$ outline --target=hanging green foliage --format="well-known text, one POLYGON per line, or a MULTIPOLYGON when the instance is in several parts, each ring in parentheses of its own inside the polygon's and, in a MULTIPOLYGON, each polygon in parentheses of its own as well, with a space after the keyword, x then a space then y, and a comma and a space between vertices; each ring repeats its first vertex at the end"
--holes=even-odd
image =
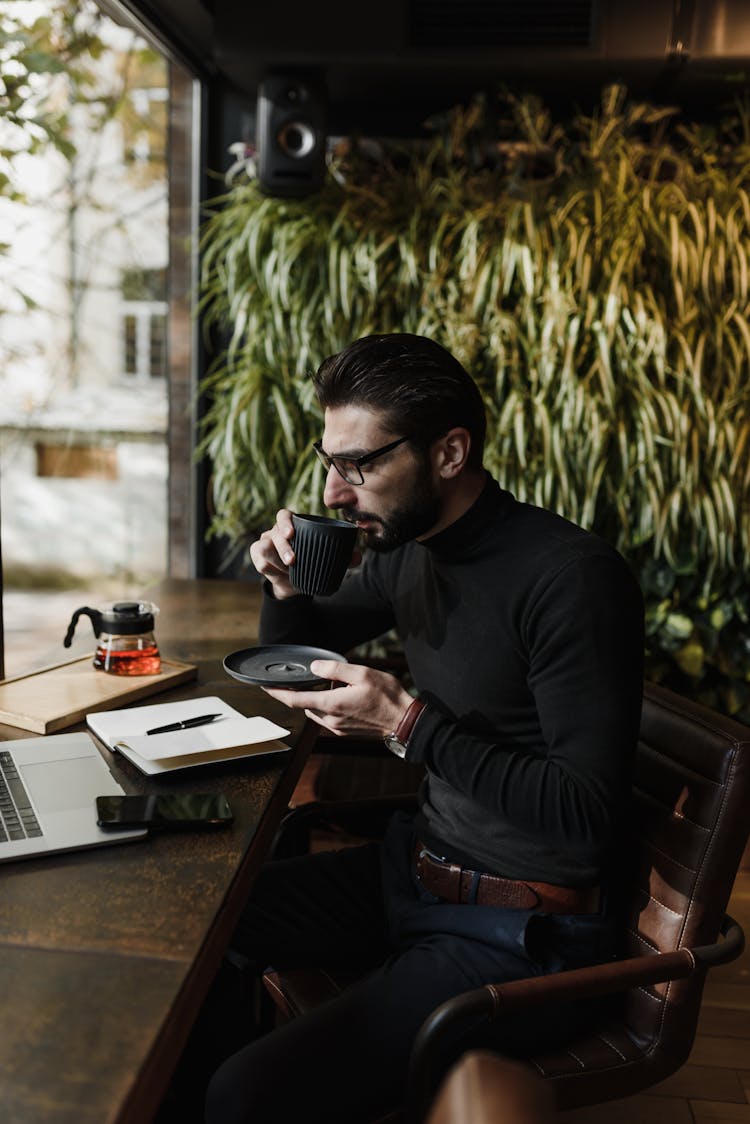
POLYGON ((640 576, 648 607, 650 673, 725 710, 750 717, 750 506, 750 327, 750 111, 738 104, 714 127, 684 123, 674 109, 630 102, 621 86, 605 89, 598 112, 560 123, 535 99, 506 96, 492 107, 481 99, 436 123, 432 142, 378 148, 353 142, 333 160, 322 191, 301 201, 265 198, 250 179, 238 179, 214 205, 203 229, 202 313, 208 333, 222 341, 204 386, 209 401, 202 446, 213 466, 214 531, 239 544, 283 505, 320 511, 323 478, 309 447, 322 428, 307 374, 326 356, 368 332, 409 331, 434 337, 458 356, 482 388, 489 416, 486 466, 516 497, 548 508, 600 533, 624 552, 640 576))

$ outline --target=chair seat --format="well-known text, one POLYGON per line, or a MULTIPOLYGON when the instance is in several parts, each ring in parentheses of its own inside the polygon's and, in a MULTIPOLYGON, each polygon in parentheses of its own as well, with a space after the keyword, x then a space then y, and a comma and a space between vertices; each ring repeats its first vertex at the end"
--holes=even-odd
MULTIPOLYGON (((648 1049, 637 1044, 621 1022, 603 1019, 601 1024, 584 1035, 577 1035, 570 1049, 563 1047, 527 1056, 524 1061, 553 1083, 561 1081, 556 1101, 558 1109, 572 1108, 600 1097, 591 1082, 601 1082, 601 1099, 607 1099, 607 1093, 619 1070, 628 1070, 628 1076, 624 1080, 647 1086, 650 1082, 645 1076, 641 1079, 633 1076, 633 1066, 637 1062, 636 1074, 640 1074, 640 1066, 648 1061, 648 1049)), ((337 969, 290 969, 266 972, 263 976, 264 985, 283 1021, 306 1014, 324 1002, 334 998, 359 978, 356 972, 337 969)))
POLYGON ((605 1022, 585 1034, 578 1034, 571 1046, 533 1055, 525 1059, 542 1076, 550 1081, 558 1111, 575 1108, 599 1101, 611 1100, 613 1087, 620 1085, 622 1097, 651 1086, 652 1080, 648 1074, 648 1050, 637 1044, 622 1023, 605 1022))

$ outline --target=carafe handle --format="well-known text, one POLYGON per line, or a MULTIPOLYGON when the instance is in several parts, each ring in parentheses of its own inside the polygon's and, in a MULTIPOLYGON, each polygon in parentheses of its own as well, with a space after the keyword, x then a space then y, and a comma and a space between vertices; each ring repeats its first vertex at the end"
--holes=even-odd
POLYGON ((76 625, 81 615, 87 615, 91 620, 95 637, 98 638, 102 630, 102 614, 98 610, 87 607, 81 607, 75 611, 72 617, 66 634, 63 643, 66 648, 71 646, 72 640, 76 625))

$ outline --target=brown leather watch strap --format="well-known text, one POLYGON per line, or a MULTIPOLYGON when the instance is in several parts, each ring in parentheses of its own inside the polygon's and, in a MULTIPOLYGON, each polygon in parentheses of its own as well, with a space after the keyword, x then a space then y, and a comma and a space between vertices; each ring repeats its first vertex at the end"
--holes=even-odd
POLYGON ((398 726, 394 732, 396 737, 403 745, 407 745, 409 739, 417 720, 424 709, 426 704, 421 699, 414 699, 408 707, 400 721, 398 726))

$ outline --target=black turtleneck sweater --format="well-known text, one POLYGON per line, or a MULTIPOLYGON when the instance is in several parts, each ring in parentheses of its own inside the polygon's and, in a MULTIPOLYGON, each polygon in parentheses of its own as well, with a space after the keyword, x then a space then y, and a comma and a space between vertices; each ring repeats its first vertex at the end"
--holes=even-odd
POLYGON ((476 503, 452 526, 423 542, 413 541, 387 554, 368 552, 362 566, 348 575, 339 593, 329 598, 263 599, 261 641, 307 643, 343 652, 396 627, 415 685, 426 706, 409 741, 408 760, 425 762, 427 776, 421 791, 418 824, 421 837, 437 852, 469 866, 505 875, 573 886, 597 883, 605 875, 626 809, 642 699, 643 607, 639 588, 621 556, 599 538, 552 513, 517 501, 490 479, 476 503))

